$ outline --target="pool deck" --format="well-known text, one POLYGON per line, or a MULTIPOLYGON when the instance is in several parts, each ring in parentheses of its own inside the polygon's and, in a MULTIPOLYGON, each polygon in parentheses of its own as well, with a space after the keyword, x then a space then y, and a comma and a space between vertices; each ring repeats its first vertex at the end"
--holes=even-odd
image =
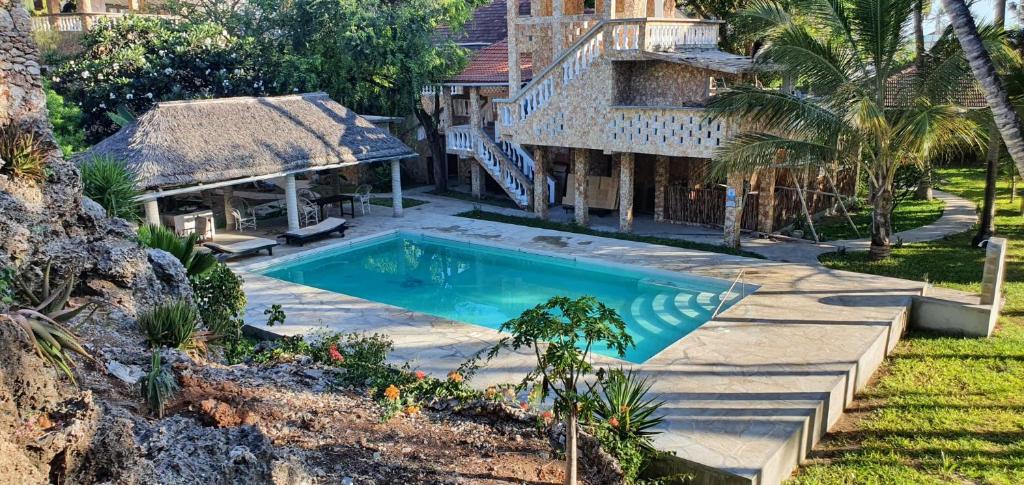
MULTIPOLYGON (((494 344, 501 334, 488 328, 451 321, 352 297, 276 280, 254 273, 266 265, 301 256, 304 251, 320 251, 354 243, 368 237, 401 230, 520 250, 714 277, 731 281, 743 270, 743 281, 760 285, 758 290, 646 362, 632 367, 654 378, 653 390, 665 403, 666 420, 656 440, 657 448, 675 452, 680 458, 721 471, 711 483, 775 484, 785 480, 864 386, 903 333, 912 295, 921 294, 923 283, 827 269, 488 222, 451 216, 419 207, 407 210, 403 219, 383 216, 390 208, 374 207, 375 215, 353 219, 349 235, 298 248, 281 248, 274 257, 260 256, 236 260, 230 264, 243 275, 249 303, 245 317, 247 324, 283 335, 305 334, 320 329, 342 332, 374 332, 388 334, 395 342, 394 358, 441 377, 481 349, 494 344), (267 328, 263 310, 280 303, 287 314, 286 324, 267 328)), ((486 366, 473 381, 476 386, 519 381, 535 361, 532 353, 504 353, 486 366)), ((595 355, 595 364, 617 366, 622 362, 595 355)))

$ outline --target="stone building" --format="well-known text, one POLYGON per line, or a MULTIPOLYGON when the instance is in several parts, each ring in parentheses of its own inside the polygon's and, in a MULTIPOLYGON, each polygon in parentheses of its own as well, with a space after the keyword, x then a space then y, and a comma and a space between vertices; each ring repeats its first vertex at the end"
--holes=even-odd
MULTIPOLYGON (((588 224, 591 211, 618 212, 620 231, 631 231, 636 213, 660 222, 726 227, 726 244, 737 245, 740 229, 769 233, 793 222, 803 213, 802 204, 813 214, 835 203, 824 173, 776 173, 740 174, 723 181, 707 181, 707 168, 714 153, 738 128, 725 121, 707 121, 703 107, 720 89, 752 78, 755 68, 752 58, 719 50, 718 42, 722 21, 684 18, 671 1, 598 0, 591 9, 581 0, 496 1, 480 9, 457 42, 475 51, 467 69, 441 86, 442 119, 448 153, 460 157, 459 177, 470 179, 474 195, 498 186, 516 204, 545 218, 553 204, 573 209, 576 223, 588 224), (796 187, 810 189, 799 195, 796 187), (494 13, 504 9, 503 19, 494 13)), ((424 93, 424 103, 431 104, 435 98, 433 88, 424 93)))

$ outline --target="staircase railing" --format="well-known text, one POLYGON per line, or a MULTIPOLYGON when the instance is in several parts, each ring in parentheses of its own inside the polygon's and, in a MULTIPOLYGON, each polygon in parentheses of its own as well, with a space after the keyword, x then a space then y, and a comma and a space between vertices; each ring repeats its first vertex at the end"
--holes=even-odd
POLYGON ((512 162, 500 147, 491 140, 478 128, 473 128, 475 147, 475 155, 478 161, 501 186, 509 196, 521 207, 525 207, 529 205, 533 187, 532 181, 526 175, 521 168, 512 162))

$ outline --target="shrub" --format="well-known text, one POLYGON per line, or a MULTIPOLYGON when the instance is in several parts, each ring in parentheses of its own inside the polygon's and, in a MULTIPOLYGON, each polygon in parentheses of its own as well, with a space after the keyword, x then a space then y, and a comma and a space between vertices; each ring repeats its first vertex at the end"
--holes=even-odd
POLYGON ((176 257, 185 268, 188 276, 192 278, 209 270, 219 261, 210 253, 199 252, 196 248, 199 238, 199 234, 193 233, 186 237, 179 236, 172 230, 163 226, 148 224, 140 227, 138 232, 140 243, 146 247, 165 250, 176 257))
POLYGON ((49 119, 53 127, 54 136, 63 153, 65 158, 84 150, 87 146, 85 139, 86 135, 83 126, 83 119, 81 111, 75 104, 69 103, 52 89, 49 83, 44 84, 47 98, 46 102, 49 119))
POLYGON ((95 157, 80 166, 81 176, 83 184, 83 194, 100 204, 106 211, 108 216, 123 218, 130 221, 135 221, 139 220, 138 202, 134 199, 141 193, 137 188, 138 180, 136 174, 127 168, 119 161, 109 157, 95 157))
POLYGON ((150 346, 154 348, 164 346, 182 349, 190 349, 196 346, 195 336, 197 327, 200 320, 199 313, 193 305, 186 300, 176 300, 152 307, 140 313, 138 317, 138 322, 140 329, 146 336, 150 346))
POLYGON ((246 296, 242 288, 243 280, 238 276, 225 264, 217 262, 211 269, 190 279, 196 304, 205 326, 209 330, 218 338, 230 340, 236 340, 241 338, 241 329, 243 324, 241 317, 247 302, 246 296))
POLYGON ((160 350, 154 350, 151 359, 151 368, 148 374, 144 376, 141 382, 141 393, 152 413, 156 414, 159 419, 163 417, 166 401, 179 389, 173 372, 162 367, 160 350))
POLYGON ((22 129, 12 123, 0 128, 0 164, 0 172, 8 174, 14 178, 26 180, 36 183, 45 181, 47 174, 47 150, 42 140, 33 133, 22 129))
POLYGON ((598 397, 593 410, 595 421, 606 423, 614 423, 611 428, 618 439, 624 441, 635 441, 647 451, 654 451, 650 437, 657 433, 653 429, 663 422, 663 417, 654 415, 664 403, 646 396, 652 386, 647 379, 636 374, 631 370, 616 369, 609 372, 605 378, 599 381, 597 386, 591 385, 589 390, 598 397))

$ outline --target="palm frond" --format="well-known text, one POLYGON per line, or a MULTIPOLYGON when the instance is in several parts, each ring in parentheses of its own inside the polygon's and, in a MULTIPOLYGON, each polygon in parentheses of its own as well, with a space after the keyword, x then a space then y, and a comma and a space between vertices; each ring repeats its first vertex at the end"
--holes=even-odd
POLYGON ((804 26, 794 25, 781 30, 774 38, 759 57, 760 62, 775 64, 785 71, 798 73, 816 92, 828 93, 833 91, 843 84, 849 82, 856 71, 851 52, 842 45, 829 41, 823 42, 817 38, 804 26))
POLYGON ((712 161, 709 179, 722 179, 733 173, 751 173, 758 169, 771 168, 800 167, 831 162, 839 157, 836 146, 831 144, 781 137, 777 135, 761 132, 746 132, 736 136, 716 151, 712 161), (786 155, 781 163, 777 160, 780 150, 786 155))
POLYGON ((834 138, 846 129, 842 118, 812 100, 777 91, 767 91, 751 86, 738 86, 713 98, 705 109, 710 119, 725 118, 741 119, 754 127, 770 127, 773 131, 812 138, 834 138))
POLYGON ((873 69, 873 75, 885 79, 896 66, 896 55, 905 43, 905 26, 909 22, 916 0, 858 0, 851 3, 850 19, 857 41, 856 45, 873 69))
POLYGON ((949 104, 932 104, 922 101, 920 107, 906 110, 894 116, 893 133, 891 140, 891 148, 896 156, 907 161, 927 160, 946 151, 974 147, 982 147, 986 139, 985 125, 966 115, 965 109, 949 104))

